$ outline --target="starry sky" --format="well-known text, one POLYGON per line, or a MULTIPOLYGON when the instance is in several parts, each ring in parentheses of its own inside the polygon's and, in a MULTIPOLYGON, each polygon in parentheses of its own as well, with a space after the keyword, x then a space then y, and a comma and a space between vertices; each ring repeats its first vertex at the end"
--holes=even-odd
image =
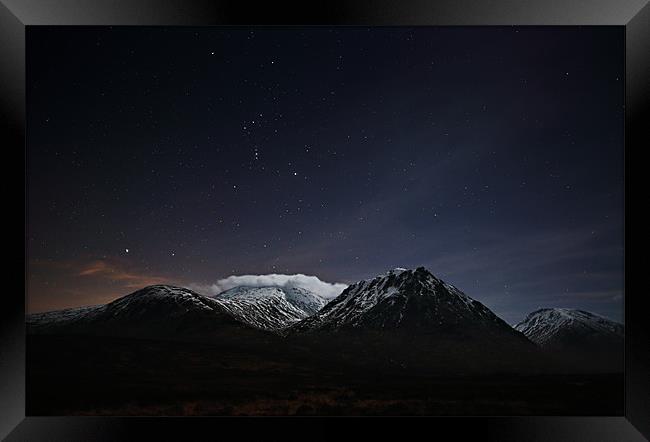
POLYGON ((622 27, 224 28, 30 27, 28 31, 27 225, 28 279, 27 308, 31 312, 107 302, 154 282, 201 287, 232 275, 297 274, 315 275, 323 281, 346 284, 373 277, 395 267, 424 267, 482 302, 511 324, 540 306, 581 308, 623 321, 623 202, 624 32, 622 27))

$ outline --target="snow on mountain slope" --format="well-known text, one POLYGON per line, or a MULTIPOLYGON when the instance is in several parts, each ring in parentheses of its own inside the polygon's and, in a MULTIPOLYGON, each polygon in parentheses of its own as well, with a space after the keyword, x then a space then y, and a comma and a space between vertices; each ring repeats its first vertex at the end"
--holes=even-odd
POLYGON ((239 321, 235 320, 221 304, 211 299, 184 288, 165 285, 149 286, 101 306, 85 307, 31 315, 26 316, 28 329, 31 333, 82 333, 137 336, 135 335, 160 336, 174 334, 210 332, 227 327, 241 327, 239 321))
POLYGON ((27 315, 26 319, 28 330, 32 333, 89 333, 143 335, 169 334, 175 329, 181 334, 206 332, 215 333, 221 326, 224 330, 229 327, 239 328, 243 326, 266 330, 280 330, 316 312, 325 304, 325 300, 305 289, 265 287, 261 288, 237 287, 214 297, 203 296, 188 289, 166 285, 152 285, 144 288, 105 305, 68 309, 51 312, 27 315))
POLYGON ((166 285, 153 285, 137 291, 133 293, 118 299, 106 305, 105 314, 115 316, 138 316, 151 314, 154 311, 173 316, 179 316, 190 311, 195 309, 202 310, 215 310, 218 306, 209 298, 184 288, 166 285))
POLYGON ((568 365, 578 368, 582 371, 621 372, 624 366, 624 326, 601 316, 586 311, 560 308, 548 308, 538 310, 529 314, 526 318, 514 327, 543 349, 545 353, 568 365))
POLYGON ((530 340, 543 347, 550 347, 560 345, 569 345, 571 340, 589 339, 587 340, 602 339, 617 341, 622 341, 624 334, 624 325, 587 311, 562 308, 547 308, 532 312, 521 322, 513 327, 525 334, 530 340))
POLYGON ((70 324, 90 318, 101 311, 106 306, 102 305, 90 306, 71 308, 55 311, 30 314, 26 315, 26 323, 27 327, 30 331, 35 333, 40 332, 47 332, 47 331, 63 325, 70 324))
POLYGON ((539 350, 521 333, 515 330, 478 301, 474 300, 450 284, 441 280, 422 267, 412 270, 398 268, 369 280, 364 280, 350 286, 317 313, 288 328, 285 333, 288 338, 320 350, 316 353, 338 358, 357 367, 388 367, 398 370, 408 369, 423 373, 478 373, 543 369, 539 350))
POLYGON ((315 314, 327 304, 327 300, 316 294, 306 289, 298 287, 289 287, 283 289, 287 301, 296 307, 304 311, 309 316, 315 314))
POLYGON ((305 289, 299 288, 259 287, 236 287, 218 294, 212 298, 231 314, 241 321, 254 327, 269 330, 277 330, 285 328, 317 312, 325 304, 325 300, 305 289))
POLYGON ((364 280, 350 286, 316 314, 302 321, 294 327, 292 331, 303 332, 318 330, 333 330, 345 328, 400 329, 419 329, 423 331, 461 329, 463 325, 472 328, 499 329, 508 335, 510 327, 481 303, 472 299, 450 284, 446 283, 432 275, 428 270, 421 267, 415 270, 394 269, 371 280, 364 280))

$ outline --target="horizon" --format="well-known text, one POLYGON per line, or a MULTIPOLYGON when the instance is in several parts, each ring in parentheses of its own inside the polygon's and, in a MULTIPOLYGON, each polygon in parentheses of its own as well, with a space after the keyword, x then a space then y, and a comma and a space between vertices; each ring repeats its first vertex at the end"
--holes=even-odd
POLYGON ((541 306, 583 309, 623 323, 623 212, 624 32, 616 28, 325 28, 311 29, 117 28, 105 27, 77 29, 45 27, 30 29, 27 56, 28 121, 27 166, 27 312, 105 303, 153 283, 208 287, 244 275, 312 275, 326 284, 347 284, 374 277, 397 263, 406 268, 421 266, 483 304, 511 325, 541 306))
MULTIPOLYGON (((119 299, 145 289, 158 286, 179 288, 192 291, 202 296, 211 297, 217 297, 221 294, 236 288, 275 288, 286 289, 296 287, 307 290, 325 300, 326 304, 337 298, 350 286, 384 276, 395 270, 413 271, 417 268, 409 268, 395 267, 373 277, 367 278, 347 284, 338 294, 331 296, 324 296, 321 291, 313 289, 303 282, 291 282, 283 284, 274 284, 270 282, 263 284, 244 283, 236 285, 231 285, 219 287, 219 282, 228 280, 229 278, 264 277, 305 277, 318 279, 319 283, 330 285, 343 284, 341 283, 330 283, 325 281, 321 281, 317 276, 313 275, 296 274, 292 275, 275 274, 261 275, 231 275, 227 278, 223 278, 216 283, 210 286, 196 286, 192 284, 188 287, 171 282, 147 285, 136 289, 128 293, 123 294, 109 300, 102 304, 69 306, 54 310, 48 310, 28 312, 26 314, 37 314, 54 312, 56 311, 105 305, 119 299)), ((494 311, 489 305, 485 305, 494 313, 513 327, 522 322, 531 314, 544 310, 558 310, 583 311, 579 308, 547 306, 539 306, 535 309, 527 313, 520 319, 513 321, 502 318, 498 311, 494 311)), ((596 312, 588 311, 587 312, 624 325, 624 320, 618 321, 605 315, 602 315, 596 312)), ((476 299, 466 293, 461 288, 456 288, 472 299, 476 299)), ((438 277, 433 272, 426 268, 434 277, 438 277)), ((442 281, 455 287, 451 282, 443 280, 442 281)))

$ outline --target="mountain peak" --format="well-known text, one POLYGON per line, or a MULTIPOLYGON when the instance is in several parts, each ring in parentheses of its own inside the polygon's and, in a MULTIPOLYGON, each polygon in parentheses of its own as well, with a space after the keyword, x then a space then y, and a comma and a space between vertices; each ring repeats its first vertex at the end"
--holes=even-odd
POLYGON ((414 269, 410 269, 401 267, 396 267, 387 271, 384 275, 385 276, 393 274, 394 275, 399 275, 403 273, 407 273, 413 275, 429 275, 433 276, 431 272, 423 266, 420 266, 414 269))
POLYGON ((181 317, 189 312, 212 312, 218 310, 218 306, 210 299, 189 289, 171 285, 158 284, 147 286, 132 293, 112 301, 104 306, 105 313, 110 316, 117 317, 145 317, 156 320, 174 317, 181 317))
POLYGON ((582 310, 563 308, 543 308, 532 312, 521 322, 515 325, 515 329, 523 333, 526 337, 549 353, 562 355, 566 361, 571 361, 584 369, 591 370, 618 371, 622 368, 623 358, 624 326, 621 324, 596 314, 582 310))
POLYGON ((239 320, 258 328, 274 330, 280 330, 315 313, 325 305, 326 301, 321 297, 307 289, 296 287, 289 287, 267 286, 263 287, 239 286, 220 293, 212 298, 239 320))
POLYGON ((195 296, 202 296, 189 289, 183 287, 166 284, 152 284, 154 285, 149 285, 135 291, 124 297, 156 296, 184 296, 188 295, 195 296))
POLYGON ((522 363, 522 355, 527 355, 537 351, 534 345, 521 333, 515 330, 478 301, 472 299, 453 286, 437 278, 423 266, 412 270, 390 271, 369 280, 364 280, 351 285, 316 314, 301 321, 287 329, 288 336, 334 346, 353 345, 352 355, 362 354, 379 361, 387 361, 392 364, 399 360, 403 366, 424 367, 428 364, 461 370, 485 369, 486 365, 501 366, 517 366, 522 363))
POLYGON ((514 328, 522 332, 531 340, 541 346, 555 346, 558 342, 564 341, 568 335, 573 339, 578 335, 592 336, 603 335, 613 338, 617 336, 623 337, 624 328, 621 324, 594 313, 576 309, 562 308, 543 308, 532 312, 521 322, 516 324, 514 328))
POLYGON ((369 280, 364 280, 350 286, 315 315, 303 321, 298 325, 301 330, 318 329, 333 329, 365 327, 382 329, 391 328, 421 328, 429 330, 436 328, 443 328, 466 321, 486 321, 495 322, 502 321, 481 303, 472 299, 453 286, 435 277, 430 271, 423 267, 419 267, 414 270, 395 269, 369 280))
POLYGON ((543 318, 552 318, 556 321, 560 320, 571 321, 579 321, 586 322, 593 321, 597 323, 616 323, 616 322, 595 313, 579 309, 563 308, 540 308, 528 314, 524 320, 515 326, 516 327, 520 325, 523 327, 524 324, 531 321, 538 321, 543 318))

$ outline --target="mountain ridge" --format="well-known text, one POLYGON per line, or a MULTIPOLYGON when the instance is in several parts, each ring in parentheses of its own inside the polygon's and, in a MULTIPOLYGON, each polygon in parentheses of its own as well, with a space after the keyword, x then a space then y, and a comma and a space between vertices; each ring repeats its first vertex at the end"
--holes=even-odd
MULTIPOLYGON (((214 296, 206 296, 179 286, 158 284, 147 286, 103 305, 73 308, 27 315, 26 319, 28 330, 33 333, 46 333, 91 332, 113 334, 121 332, 111 328, 122 327, 122 334, 139 329, 148 336, 157 330, 166 335, 173 321, 191 322, 186 318, 212 316, 215 321, 215 325, 226 322, 230 326, 244 326, 266 331, 277 331, 303 319, 324 305, 326 300, 305 289, 295 288, 264 287, 260 288, 244 287, 237 287, 214 296)), ((181 326, 182 330, 194 328, 191 324, 181 326)))
POLYGON ((276 331, 287 327, 313 314, 325 305, 325 300, 314 293, 302 288, 294 287, 287 288, 270 286, 262 287, 239 286, 209 297, 221 304, 231 315, 248 324, 257 328, 276 331))
POLYGON ((405 314, 410 314, 408 303, 419 297, 432 302, 424 318, 419 318, 418 325, 434 325, 436 318, 439 325, 448 325, 463 319, 480 319, 506 326, 506 323, 480 302, 471 298, 454 286, 439 279, 422 266, 412 270, 397 268, 369 280, 363 280, 351 285, 316 314, 298 324, 297 330, 345 327, 357 328, 361 326, 374 324, 375 327, 400 326, 405 322, 405 314), (392 310, 399 309, 398 312, 381 312, 382 308, 392 310))
POLYGON ((525 319, 514 326, 518 330, 547 353, 567 361, 574 365, 580 365, 586 369, 600 371, 615 371, 622 370, 623 366, 624 336, 624 325, 599 315, 579 309, 555 308, 542 308, 528 314, 525 319))
POLYGON ((360 364, 397 370, 452 372, 509 371, 534 370, 543 365, 542 356, 535 345, 478 301, 474 300, 452 285, 441 280, 422 266, 413 270, 395 269, 371 279, 352 284, 317 313, 286 329, 287 337, 322 350, 323 354, 336 354, 350 364, 360 364))
MULTIPOLYGON (((598 354, 599 347, 622 349, 621 325, 614 325, 606 319, 585 311, 560 309, 540 309, 528 315, 523 322, 511 327, 487 307, 452 285, 438 278, 422 266, 413 270, 396 268, 370 279, 360 281, 347 287, 340 295, 328 302, 308 290, 296 287, 261 287, 239 286, 212 296, 206 296, 181 287, 166 285, 148 286, 101 306, 93 306, 27 315, 27 329, 32 334, 84 334, 171 339, 218 340, 236 342, 272 335, 294 348, 309 349, 316 357, 337 359, 352 364, 455 371, 506 370, 536 369, 546 364, 543 359, 554 359, 554 348, 548 348, 541 338, 556 330, 574 330, 562 334, 573 346, 587 339, 598 354), (609 336, 602 346, 602 336, 609 336), (586 339, 591 332, 596 337, 586 339)), ((580 361, 575 355, 586 354, 578 349, 566 360, 580 361)), ((558 354, 568 349, 555 348, 558 354)), ((594 360, 589 353, 584 360, 594 360)))
POLYGON ((552 338, 552 333, 557 327, 570 325, 575 322, 581 323, 594 331, 607 333, 611 333, 622 336, 624 333, 624 326, 617 322, 595 313, 579 309, 559 308, 541 308, 528 314, 525 319, 513 326, 523 332, 534 342, 542 346, 552 338), (541 332, 542 327, 546 333, 541 332))

